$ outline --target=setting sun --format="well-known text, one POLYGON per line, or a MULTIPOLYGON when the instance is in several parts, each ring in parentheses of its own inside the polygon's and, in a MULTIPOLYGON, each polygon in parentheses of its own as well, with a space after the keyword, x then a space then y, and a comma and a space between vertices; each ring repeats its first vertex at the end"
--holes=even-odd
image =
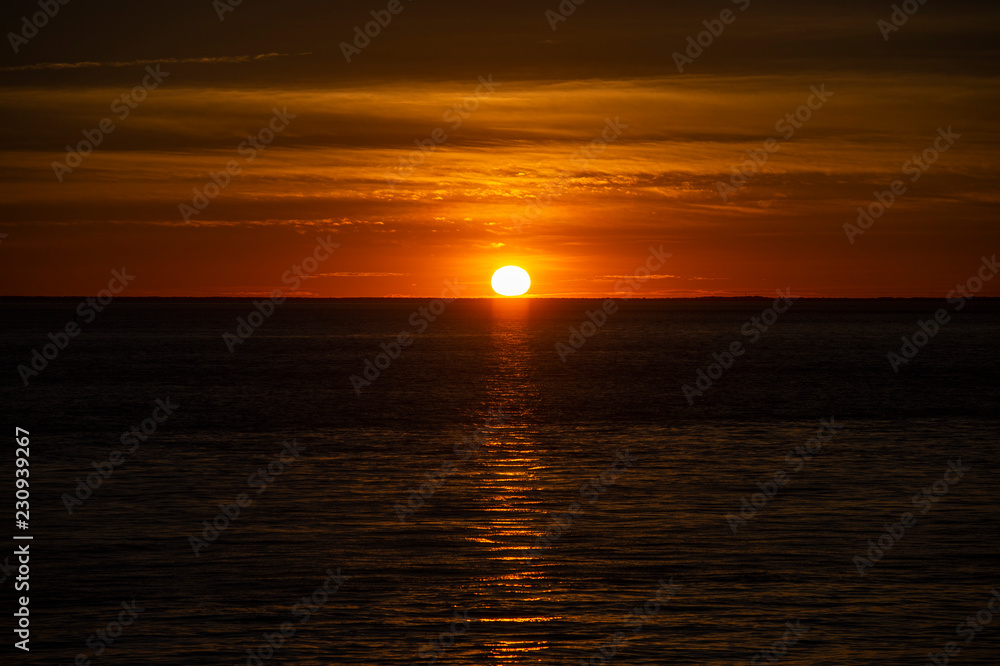
POLYGON ((516 266, 506 266, 497 270, 494 274, 491 282, 492 286, 496 293, 505 296, 520 296, 527 292, 530 287, 531 283, 530 277, 524 269, 516 266))

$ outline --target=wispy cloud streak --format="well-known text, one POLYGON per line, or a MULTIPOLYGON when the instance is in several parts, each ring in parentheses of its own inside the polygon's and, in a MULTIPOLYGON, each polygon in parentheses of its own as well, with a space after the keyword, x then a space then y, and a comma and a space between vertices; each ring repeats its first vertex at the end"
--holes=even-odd
POLYGON ((26 65, 0 67, 0 72, 53 70, 65 70, 91 68, 112 67, 116 68, 160 64, 235 64, 266 60, 282 57, 309 55, 309 53, 291 54, 273 53, 254 55, 227 56, 192 58, 169 58, 103 62, 87 61, 64 63, 57 63, 49 62, 26 65))

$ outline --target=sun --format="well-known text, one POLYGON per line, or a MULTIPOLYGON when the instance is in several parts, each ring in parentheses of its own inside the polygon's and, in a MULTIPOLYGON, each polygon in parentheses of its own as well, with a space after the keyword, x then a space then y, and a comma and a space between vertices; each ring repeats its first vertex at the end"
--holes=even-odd
POLYGON ((524 269, 516 266, 506 266, 497 270, 493 275, 491 283, 496 293, 505 296, 519 296, 527 292, 530 287, 531 283, 530 277, 524 269))

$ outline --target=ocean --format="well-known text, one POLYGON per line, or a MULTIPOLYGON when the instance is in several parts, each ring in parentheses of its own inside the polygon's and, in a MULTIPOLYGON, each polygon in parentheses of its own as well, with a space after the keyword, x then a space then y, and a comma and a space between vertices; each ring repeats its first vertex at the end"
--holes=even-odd
MULTIPOLYGON (((6 599, 30 597, 30 653, 15 649, 18 601, 3 607, 11 664, 496 664, 927 664, 996 665, 1000 654, 1000 515, 997 510, 1000 373, 1000 302, 976 299, 957 309, 942 300, 661 300, 485 299, 436 304, 427 299, 290 300, 271 309, 247 299, 117 299, 98 312, 78 314, 79 299, 5 299, 2 338, 4 412, 8 433, 29 432, 30 525, 17 528, 12 495, 2 508, 15 539, 1 554, 6 599), (30 544, 30 589, 17 591, 16 550, 30 544), (80 327, 76 336, 60 337, 70 321, 80 327)), ((18 444, 3 447, 8 488, 13 492, 18 444)))

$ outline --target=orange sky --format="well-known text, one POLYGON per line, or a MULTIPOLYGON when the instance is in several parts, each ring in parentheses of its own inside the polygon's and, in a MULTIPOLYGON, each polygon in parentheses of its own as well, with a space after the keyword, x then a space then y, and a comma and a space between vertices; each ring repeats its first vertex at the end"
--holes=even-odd
MULTIPOLYGON (((793 27, 762 15, 730 26, 711 52, 679 75, 669 54, 701 25, 694 9, 674 20, 658 64, 629 53, 586 71, 580 44, 617 39, 595 29, 600 16, 575 15, 552 32, 538 9, 516 25, 532 44, 553 47, 550 69, 510 54, 492 60, 478 50, 463 64, 453 58, 466 39, 424 44, 420 57, 394 76, 385 63, 422 23, 414 4, 412 25, 400 18, 348 65, 333 46, 305 36, 299 49, 234 63, 214 55, 199 62, 161 63, 168 76, 123 120, 112 114, 110 103, 143 79, 146 66, 128 60, 194 57, 171 51, 166 42, 92 54, 94 46, 32 45, 0 66, 6 125, 0 132, 1 207, 0 270, 3 295, 81 295, 102 289, 111 270, 124 266, 137 276, 127 295, 253 296, 282 286, 281 274, 310 254, 318 236, 331 236, 341 247, 299 290, 303 296, 433 296, 452 278, 470 286, 464 296, 490 296, 489 276, 501 265, 518 264, 531 272, 535 296, 600 296, 614 293, 616 278, 641 266, 651 245, 673 255, 639 296, 770 294, 777 287, 817 296, 936 296, 947 292, 997 250, 997 89, 994 72, 957 66, 970 53, 949 51, 950 70, 905 62, 891 52, 920 53, 920 38, 944 52, 951 24, 916 18, 887 43, 875 28, 874 15, 826 21, 831 35, 842 35, 841 52, 834 56, 747 52, 752 37, 802 44, 793 27), (850 243, 844 228, 897 178, 908 189, 870 229, 850 243), (59 183, 51 166, 106 117, 117 127, 59 183), (725 201, 717 185, 772 136, 780 148, 725 201), (960 137, 915 183, 903 172, 904 164, 950 126, 960 137), (185 221, 180 207, 232 160, 241 169, 203 211, 185 221), (809 100, 814 85, 833 93, 786 141, 775 124, 809 100), (295 116, 251 162, 240 144, 269 124, 275 107, 295 116), (579 152, 603 132, 614 140, 587 158, 579 152), (872 62, 859 67, 856 43, 863 43, 872 62), (90 66, 35 67, 39 62, 86 63, 90 66), (411 153, 419 163, 411 169, 397 168, 411 153), (515 228, 534 203, 531 222, 515 228), (754 72, 741 61, 760 57, 754 72), (620 134, 604 131, 616 119, 620 134), (417 153, 416 141, 434 148, 417 153), (495 82, 491 93, 479 79, 495 82)), ((217 27, 207 18, 203 31, 232 35, 243 8, 217 27)), ((641 15, 630 23, 615 15, 622 31, 645 34, 641 15)), ((806 36, 826 20, 812 16, 800 18, 806 36)), ((242 35, 212 49, 245 49, 242 35)), ((361 20, 352 14, 338 19, 344 27, 361 20)), ((264 20, 248 10, 242 20, 264 20)))

